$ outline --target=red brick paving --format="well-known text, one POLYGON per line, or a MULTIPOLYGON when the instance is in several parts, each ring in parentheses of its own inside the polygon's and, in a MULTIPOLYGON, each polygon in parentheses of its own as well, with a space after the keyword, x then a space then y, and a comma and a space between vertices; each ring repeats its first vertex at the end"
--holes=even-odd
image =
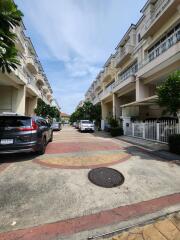
POLYGON ((163 208, 171 206, 180 203, 180 193, 170 195, 158 198, 130 205, 124 206, 119 207, 114 209, 103 211, 102 212, 86 216, 80 217, 58 222, 39 226, 26 229, 9 232, 0 234, 0 240, 16 240, 14 239, 23 240, 51 240, 57 237, 66 236, 83 231, 102 227, 108 225, 117 223, 121 221, 125 221, 132 218, 139 217, 151 213, 162 210, 163 208))
POLYGON ((11 163, 2 163, 4 164, 0 164, 0 173, 6 169, 10 164, 11 163))
POLYGON ((119 159, 121 160, 116 161, 112 162, 114 161, 104 164, 106 163, 93 165, 77 166, 71 166, 49 163, 41 161, 41 159, 39 158, 35 159, 34 162, 40 164, 40 165, 52 168, 69 169, 91 169, 100 167, 104 167, 111 166, 116 164, 121 163, 128 160, 131 156, 132 155, 127 154, 127 156, 123 158, 119 159))
POLYGON ((123 148, 119 146, 116 144, 111 143, 113 142, 100 143, 94 142, 96 143, 88 142, 66 142, 68 143, 64 142, 62 143, 60 142, 52 142, 54 143, 50 143, 47 145, 46 154, 53 154, 64 153, 77 152, 96 151, 100 151, 107 150, 105 151, 112 150, 119 150, 123 148))

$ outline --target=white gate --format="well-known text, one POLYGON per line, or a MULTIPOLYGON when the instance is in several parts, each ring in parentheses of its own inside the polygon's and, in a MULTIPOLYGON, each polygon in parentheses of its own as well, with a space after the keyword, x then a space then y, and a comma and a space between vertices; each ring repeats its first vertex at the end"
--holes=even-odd
POLYGON ((149 140, 161 142, 166 143, 168 142, 168 139, 169 135, 180 133, 180 126, 177 122, 176 120, 169 120, 167 121, 154 121, 136 122, 132 123, 132 122, 126 125, 124 130, 125 134, 125 135, 135 137, 141 138, 149 140))

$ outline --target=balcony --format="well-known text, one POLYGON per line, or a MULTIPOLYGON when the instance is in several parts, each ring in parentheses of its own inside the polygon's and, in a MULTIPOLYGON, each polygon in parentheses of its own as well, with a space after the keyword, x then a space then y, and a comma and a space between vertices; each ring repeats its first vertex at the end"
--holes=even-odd
POLYGON ((46 94, 47 94, 47 93, 49 90, 47 86, 43 86, 42 89, 43 89, 43 93, 46 94))
POLYGON ((32 74, 37 74, 38 72, 38 67, 37 62, 34 56, 30 56, 26 58, 26 65, 29 70, 32 74))
POLYGON ((117 69, 118 67, 129 59, 134 49, 134 45, 131 45, 127 43, 124 47, 120 49, 115 59, 115 65, 117 69))
POLYGON ((24 33, 20 27, 16 27, 15 29, 15 26, 12 30, 13 33, 17 35, 17 37, 15 41, 16 48, 21 52, 24 52, 25 50, 25 44, 24 33))
POLYGON ((26 86, 28 91, 32 94, 30 95, 37 96, 39 97, 41 94, 41 93, 36 84, 36 79, 34 77, 30 77, 26 76, 28 77, 28 81, 26 86))
POLYGON ((171 64, 178 61, 180 56, 180 29, 177 29, 177 30, 163 41, 150 52, 149 52, 147 56, 143 61, 139 63, 139 67, 138 76, 141 77, 147 77, 167 67, 171 64))
POLYGON ((106 88, 105 89, 102 94, 101 99, 102 100, 110 96, 111 95, 112 95, 113 88, 114 82, 111 84, 106 88))
POLYGON ((99 97, 99 96, 95 97, 93 100, 93 104, 95 105, 101 102, 100 98, 99 97))
POLYGON ((40 73, 36 75, 36 77, 37 81, 36 81, 38 85, 44 86, 42 85, 46 84, 44 82, 44 76, 43 78, 42 73, 41 75, 40 73))
POLYGON ((113 85, 112 90, 114 92, 118 91, 126 86, 127 86, 133 83, 135 84, 135 80, 136 78, 134 74, 132 73, 128 75, 126 76, 128 77, 122 77, 117 80, 113 85))
POLYGON ((146 37, 155 33, 156 33, 157 29, 159 29, 170 17, 174 15, 174 14, 177 10, 178 6, 178 1, 176 0, 158 0, 154 6, 153 12, 152 13, 150 17, 146 20, 146 24, 143 30, 142 37, 146 37))
POLYGON ((49 103, 52 98, 52 94, 50 92, 46 94, 47 98, 48 102, 49 100, 49 103))
POLYGON ((113 57, 110 61, 110 62, 104 69, 104 71, 102 75, 102 82, 106 82, 111 81, 114 76, 114 72, 115 62, 113 57))
POLYGON ((99 78, 95 83, 94 85, 94 89, 97 91, 101 89, 101 82, 99 78))
POLYGON ((18 66, 17 69, 13 70, 10 74, 11 79, 17 83, 20 84, 27 84, 27 76, 25 72, 23 71, 22 66, 18 66))
POLYGON ((46 95, 42 93, 41 95, 41 99, 47 104, 49 105, 53 99, 54 98, 50 97, 47 99, 46 95))

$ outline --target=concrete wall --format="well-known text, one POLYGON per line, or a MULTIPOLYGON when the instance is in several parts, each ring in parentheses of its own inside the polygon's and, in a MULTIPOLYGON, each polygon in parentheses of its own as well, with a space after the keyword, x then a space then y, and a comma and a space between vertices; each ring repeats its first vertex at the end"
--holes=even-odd
POLYGON ((13 102, 12 95, 13 89, 12 87, 0 86, 0 110, 1 114, 3 112, 7 112, 5 111, 9 112, 9 111, 11 112, 13 108, 13 102))

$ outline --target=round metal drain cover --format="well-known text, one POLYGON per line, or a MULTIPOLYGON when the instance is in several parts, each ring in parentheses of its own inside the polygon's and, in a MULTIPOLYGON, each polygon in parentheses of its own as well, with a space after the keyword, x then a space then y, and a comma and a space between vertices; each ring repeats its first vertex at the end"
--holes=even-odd
POLYGON ((88 175, 89 180, 96 185, 107 188, 112 188, 120 185, 123 184, 124 180, 124 176, 119 172, 116 170, 111 168, 101 167, 102 168, 97 168, 90 171, 88 175))

